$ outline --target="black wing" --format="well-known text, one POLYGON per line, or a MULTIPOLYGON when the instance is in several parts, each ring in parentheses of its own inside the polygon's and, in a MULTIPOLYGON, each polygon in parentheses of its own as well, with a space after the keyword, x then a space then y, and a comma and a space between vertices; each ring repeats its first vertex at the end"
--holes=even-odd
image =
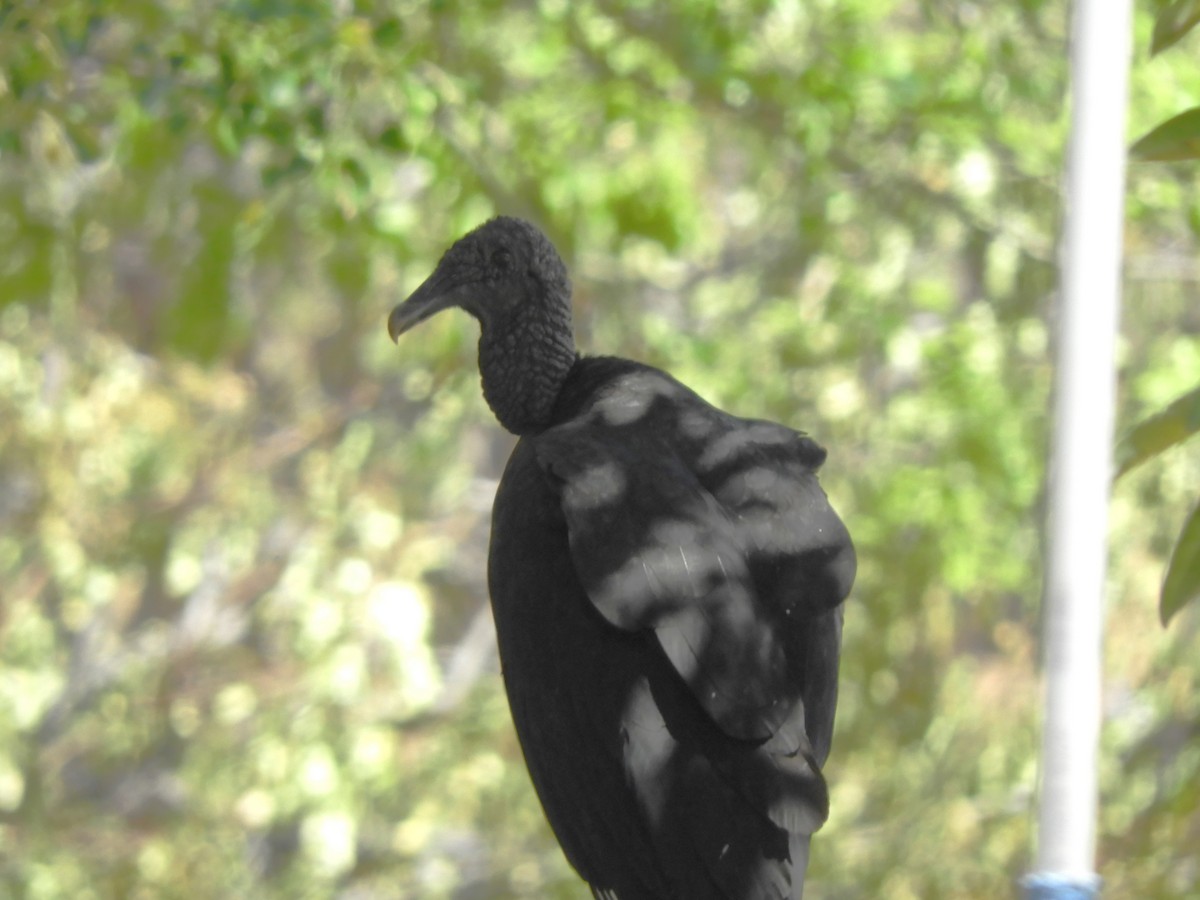
MULTIPOLYGON (((537 460, 558 490, 576 572, 595 608, 613 625, 629 631, 652 629, 668 658, 709 716, 732 738, 765 741, 790 721, 807 730, 803 709, 807 687, 836 680, 836 645, 841 619, 830 614, 847 595, 856 563, 848 535, 814 476, 825 452, 808 438, 775 424, 737 419, 718 411, 666 376, 652 371, 630 376, 580 416, 535 438, 537 460), (832 660, 826 647, 833 638, 832 660)), ((832 697, 825 697, 824 721, 810 723, 826 733, 832 721, 832 697)), ((820 735, 820 755, 828 748, 827 734, 820 735)))

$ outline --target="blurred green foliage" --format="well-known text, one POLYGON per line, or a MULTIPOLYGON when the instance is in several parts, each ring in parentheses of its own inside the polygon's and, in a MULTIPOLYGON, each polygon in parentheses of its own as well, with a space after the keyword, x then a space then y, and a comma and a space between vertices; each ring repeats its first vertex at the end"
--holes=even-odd
MULTIPOLYGON (((0 896, 19 898, 580 898, 584 893, 544 826, 509 723, 491 642, 483 576, 491 492, 510 445, 479 398, 472 323, 447 316, 396 351, 384 334, 385 314, 456 236, 497 211, 537 218, 573 268, 580 345, 660 364, 726 408, 807 429, 832 450, 823 481, 856 537, 862 568, 848 611, 842 698, 832 760, 833 816, 815 844, 811 894, 819 898, 1005 898, 1030 864, 1039 703, 1038 598, 1065 69, 1066 4, 851 0, 437 2, 272 0, 198 3, 7 0, 0 4, 0 736, 0 896)), ((1194 607, 1163 633, 1155 609, 1164 565, 1200 482, 1200 459, 1179 451, 1139 467, 1114 493, 1100 869, 1112 897, 1177 898, 1200 893, 1200 672, 1194 607)), ((1189 166, 1135 166, 1129 183, 1121 422, 1128 426, 1200 383, 1197 184, 1189 166)), ((1135 67, 1131 133, 1143 133, 1200 92, 1200 75, 1182 52, 1135 67)), ((1138 47, 1149 46, 1150 15, 1138 18, 1138 47)))
MULTIPOLYGON (((1129 430, 1118 445, 1116 478, 1144 460, 1155 458, 1175 445, 1191 438, 1200 431, 1200 383, 1195 388, 1129 430)), ((1200 506, 1199 502, 1186 520, 1172 551, 1160 593, 1160 615, 1164 626, 1186 604, 1200 599, 1200 506)), ((1200 108, 1194 108, 1161 123, 1133 144, 1129 151, 1132 159, 1150 161, 1200 160, 1200 108)), ((1155 22, 1150 51, 1154 55, 1177 44, 1200 23, 1200 0, 1175 0, 1160 10, 1155 22)))

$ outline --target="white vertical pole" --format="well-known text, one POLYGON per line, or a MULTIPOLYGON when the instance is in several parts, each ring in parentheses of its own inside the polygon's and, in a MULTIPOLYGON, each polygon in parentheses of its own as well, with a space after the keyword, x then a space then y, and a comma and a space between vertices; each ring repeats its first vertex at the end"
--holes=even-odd
POLYGON ((1071 57, 1072 113, 1061 264, 1063 272, 1056 375, 1048 557, 1044 599, 1046 696, 1038 848, 1035 872, 1024 881, 1029 900, 1060 900, 1097 897, 1099 883, 1095 873, 1098 744, 1101 716, 1101 651, 1106 554, 1107 510, 1111 472, 1115 380, 1114 351, 1118 327, 1125 162, 1125 115, 1131 40, 1131 0, 1075 0, 1071 57))

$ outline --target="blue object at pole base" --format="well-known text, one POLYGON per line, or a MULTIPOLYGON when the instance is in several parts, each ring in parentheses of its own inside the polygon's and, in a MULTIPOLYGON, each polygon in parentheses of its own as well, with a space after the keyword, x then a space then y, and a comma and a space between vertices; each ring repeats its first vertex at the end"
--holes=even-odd
POLYGON ((1034 873, 1022 879, 1025 900, 1097 900, 1102 880, 1097 876, 1073 877, 1052 873, 1034 873))

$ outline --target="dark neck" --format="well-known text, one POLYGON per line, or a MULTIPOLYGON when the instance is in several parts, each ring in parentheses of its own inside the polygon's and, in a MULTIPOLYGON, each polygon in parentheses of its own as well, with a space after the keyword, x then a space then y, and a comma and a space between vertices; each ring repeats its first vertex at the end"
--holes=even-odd
POLYGON ((479 341, 479 365, 484 396, 502 426, 516 435, 535 433, 550 425, 555 402, 577 356, 572 333, 569 305, 565 303, 553 310, 539 309, 539 315, 520 317, 505 323, 497 323, 485 329, 479 341))

